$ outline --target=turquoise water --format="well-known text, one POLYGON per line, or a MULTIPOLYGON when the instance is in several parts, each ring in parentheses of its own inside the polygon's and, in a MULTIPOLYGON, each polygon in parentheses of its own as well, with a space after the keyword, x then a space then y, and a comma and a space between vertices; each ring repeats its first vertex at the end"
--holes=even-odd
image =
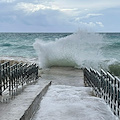
POLYGON ((17 57, 17 56, 21 57, 25 57, 29 58, 33 57, 37 57, 35 51, 33 47, 33 43, 34 43, 36 39, 41 39, 45 41, 54 40, 57 38, 63 37, 67 35, 68 35, 70 34, 61 33, 63 34, 55 33, 56 34, 52 33, 0 33, 0 56, 3 57, 1 56, 6 56, 8 57, 13 56, 17 57))
POLYGON ((88 33, 84 31, 79 31, 75 33, 0 33, 0 57, 2 60, 5 56, 8 60, 10 58, 14 58, 18 59, 20 58, 33 59, 34 57, 35 61, 33 61, 38 63, 40 67, 59 66, 72 66, 81 68, 86 67, 92 67, 96 69, 100 69, 101 68, 109 70, 112 72, 116 70, 117 70, 118 74, 120 73, 120 44, 120 33, 88 33))
POLYGON ((114 58, 118 60, 120 60, 120 52, 119 54, 120 50, 120 33, 108 33, 104 34, 101 35, 104 35, 104 39, 103 40, 105 45, 101 48, 103 52, 103 54, 105 57, 111 59, 109 58, 114 58))

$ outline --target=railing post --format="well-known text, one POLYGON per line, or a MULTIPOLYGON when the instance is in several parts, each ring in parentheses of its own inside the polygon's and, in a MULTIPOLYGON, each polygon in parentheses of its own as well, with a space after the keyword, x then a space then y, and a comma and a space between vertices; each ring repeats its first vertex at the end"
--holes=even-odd
POLYGON ((1 63, 0 65, 0 96, 2 96, 2 82, 1 69, 1 63))
POLYGON ((117 114, 119 117, 120 119, 120 81, 118 80, 117 79, 118 84, 117 89, 117 104, 118 102, 117 107, 117 114))

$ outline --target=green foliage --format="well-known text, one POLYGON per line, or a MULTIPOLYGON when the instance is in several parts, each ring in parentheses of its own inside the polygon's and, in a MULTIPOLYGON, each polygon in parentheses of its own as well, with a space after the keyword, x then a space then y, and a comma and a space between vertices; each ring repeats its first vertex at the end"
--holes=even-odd
POLYGON ((110 73, 115 75, 116 76, 120 76, 120 63, 116 63, 118 64, 113 64, 109 66, 109 69, 110 73))

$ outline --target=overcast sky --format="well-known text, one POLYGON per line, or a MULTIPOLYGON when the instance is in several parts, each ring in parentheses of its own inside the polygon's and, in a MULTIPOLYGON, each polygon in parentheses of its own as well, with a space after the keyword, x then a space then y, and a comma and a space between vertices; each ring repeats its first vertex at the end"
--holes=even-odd
POLYGON ((97 32, 120 32, 120 0, 69 0, 0 0, 0 32, 73 32, 78 30, 79 29, 86 29, 91 30, 97 32))

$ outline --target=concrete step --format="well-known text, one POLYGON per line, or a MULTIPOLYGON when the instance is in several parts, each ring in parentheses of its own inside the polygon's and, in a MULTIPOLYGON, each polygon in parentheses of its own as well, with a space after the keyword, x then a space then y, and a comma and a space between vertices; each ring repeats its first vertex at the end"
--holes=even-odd
POLYGON ((51 81, 43 81, 40 79, 37 80, 39 81, 35 84, 27 86, 22 93, 16 96, 13 99, 6 103, 0 103, 0 120, 30 120, 30 119, 38 108, 40 106, 38 106, 41 100, 43 95, 47 92, 48 88, 51 84, 51 81))

